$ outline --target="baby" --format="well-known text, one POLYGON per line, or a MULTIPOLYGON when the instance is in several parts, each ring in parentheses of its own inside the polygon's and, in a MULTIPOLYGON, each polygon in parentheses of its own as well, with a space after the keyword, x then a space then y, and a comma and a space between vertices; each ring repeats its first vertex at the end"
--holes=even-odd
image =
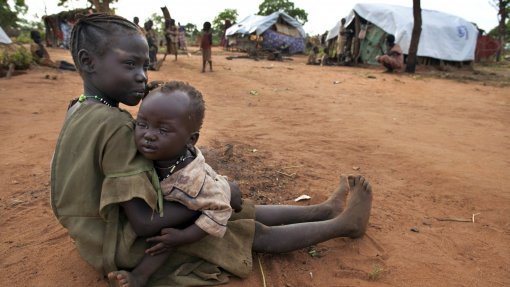
POLYGON ((208 235, 223 237, 227 228, 227 223, 233 211, 239 212, 242 208, 242 198, 237 184, 227 181, 225 177, 217 174, 206 162, 201 152, 195 145, 199 137, 199 132, 202 125, 205 111, 204 101, 201 93, 189 84, 182 82, 173 81, 162 85, 150 92, 143 101, 137 116, 135 132, 135 139, 138 150, 146 158, 152 160, 160 181, 161 188, 158 192, 165 200, 178 202, 190 209, 201 213, 193 224, 183 229, 166 228, 166 233, 161 235, 167 237, 164 244, 160 242, 148 249, 146 255, 139 264, 132 272, 122 271, 111 272, 108 277, 117 279, 122 286, 144 286, 149 278, 166 260, 172 248, 198 241, 208 235))

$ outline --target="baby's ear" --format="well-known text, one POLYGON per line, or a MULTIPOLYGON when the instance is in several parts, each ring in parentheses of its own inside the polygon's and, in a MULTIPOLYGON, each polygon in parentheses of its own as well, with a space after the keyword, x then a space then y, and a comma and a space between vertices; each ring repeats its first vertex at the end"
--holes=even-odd
POLYGON ((199 137, 199 132, 193 132, 190 136, 188 141, 188 145, 190 145, 195 146, 198 141, 199 137))
POLYGON ((82 49, 78 51, 78 57, 79 65, 82 71, 85 72, 89 73, 93 71, 94 69, 94 62, 92 57, 89 52, 85 49, 82 49))

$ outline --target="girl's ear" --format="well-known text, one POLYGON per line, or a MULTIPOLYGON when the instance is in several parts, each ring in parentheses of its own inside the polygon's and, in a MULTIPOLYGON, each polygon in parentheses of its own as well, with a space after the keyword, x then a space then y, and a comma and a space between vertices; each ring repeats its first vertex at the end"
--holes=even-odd
POLYGON ((78 57, 79 65, 82 71, 85 72, 90 73, 94 71, 94 63, 92 55, 86 49, 82 49, 78 51, 78 57))
POLYGON ((188 140, 188 145, 190 145, 195 146, 198 141, 199 137, 199 132, 193 132, 190 136, 188 140))

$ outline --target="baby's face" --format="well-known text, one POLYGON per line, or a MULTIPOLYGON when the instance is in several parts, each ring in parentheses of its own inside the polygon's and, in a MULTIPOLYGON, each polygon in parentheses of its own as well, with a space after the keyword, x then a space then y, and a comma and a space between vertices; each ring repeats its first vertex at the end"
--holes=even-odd
POLYGON ((180 91, 176 91, 166 94, 156 90, 148 95, 142 102, 137 118, 135 132, 135 138, 137 147, 140 153, 145 157, 151 160, 164 161, 170 161, 175 159, 182 155, 186 148, 187 144, 192 143, 193 125, 192 119, 189 116, 189 109, 190 101, 188 95, 180 91))

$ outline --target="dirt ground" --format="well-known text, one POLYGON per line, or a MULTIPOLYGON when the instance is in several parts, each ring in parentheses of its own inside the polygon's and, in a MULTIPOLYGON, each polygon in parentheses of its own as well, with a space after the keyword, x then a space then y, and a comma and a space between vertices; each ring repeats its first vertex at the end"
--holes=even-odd
MULTIPOLYGON (((180 56, 177 62, 168 57, 160 71, 148 73, 151 80, 182 80, 190 82, 205 94, 207 111, 199 145, 207 150, 206 156, 218 170, 239 182, 245 196, 263 203, 308 205, 324 201, 337 185, 340 174, 362 174, 371 181, 374 191, 373 211, 366 236, 360 239, 335 239, 308 249, 282 255, 255 255, 252 275, 244 280, 234 279, 227 286, 263 286, 261 267, 268 286, 510 286, 510 89, 508 85, 508 67, 488 72, 485 66, 475 67, 476 72, 452 69, 446 72, 421 71, 416 77, 403 74, 384 74, 380 68, 305 66, 306 56, 295 56, 292 61, 277 62, 245 59, 226 60, 227 52, 213 50, 214 72, 200 73, 200 55, 180 56), (301 194, 312 196, 309 201, 293 202, 301 194)), ((0 282, 6 286, 107 286, 98 273, 81 259, 66 232, 53 216, 49 203, 50 160, 69 100, 82 93, 82 83, 77 73, 57 71, 42 67, 35 67, 26 73, 9 79, 0 79, 0 159, 0 282)), ((66 50, 49 49, 53 59, 71 59, 66 50)), ((128 109, 136 115, 137 107, 128 109)))

